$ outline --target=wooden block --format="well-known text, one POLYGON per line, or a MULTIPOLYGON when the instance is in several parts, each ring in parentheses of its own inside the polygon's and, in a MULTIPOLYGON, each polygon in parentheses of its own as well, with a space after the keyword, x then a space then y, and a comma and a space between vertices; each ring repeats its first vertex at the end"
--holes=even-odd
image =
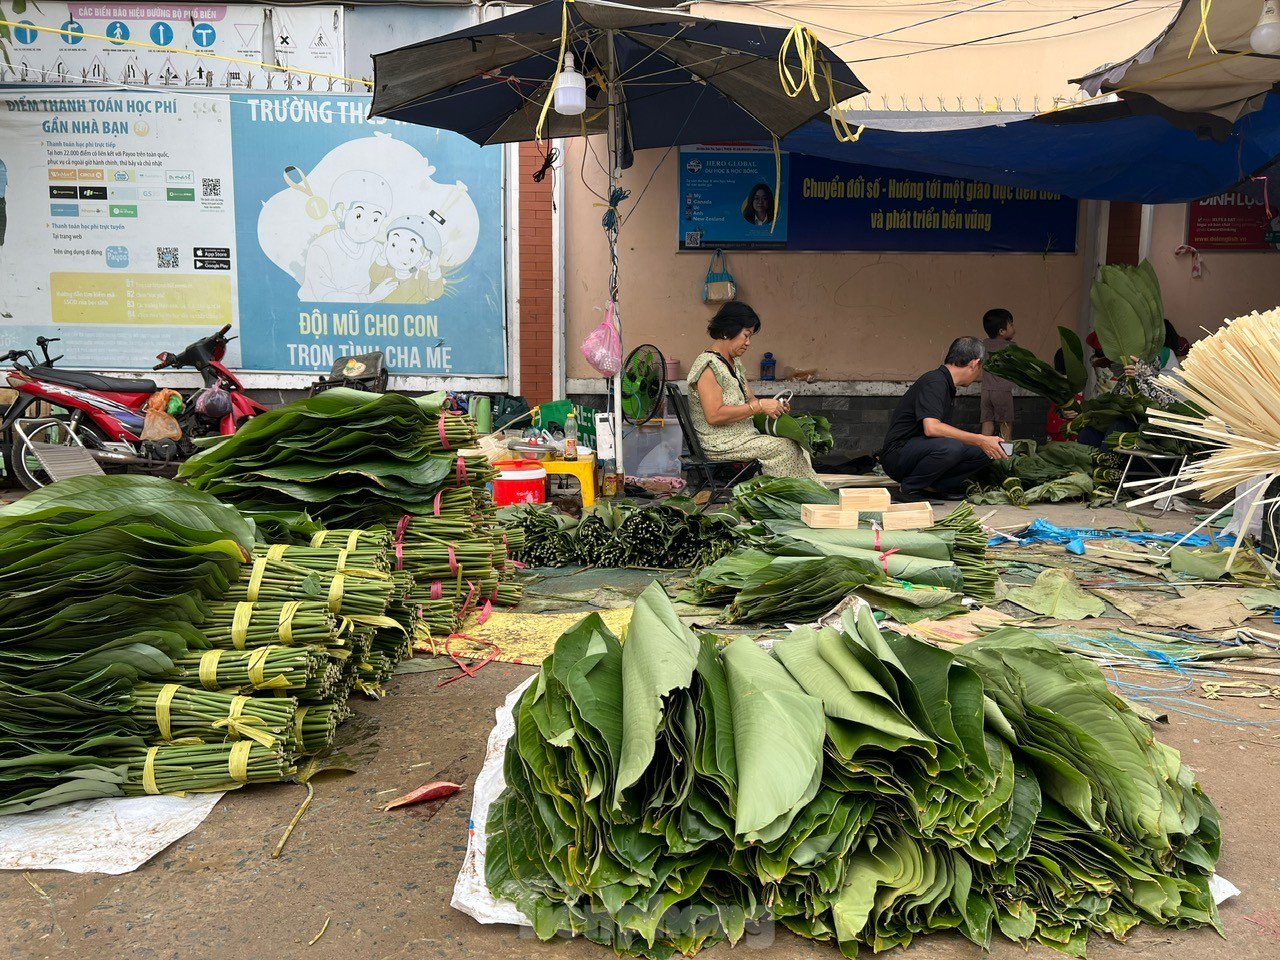
POLYGON ((801 520, 811 529, 855 529, 858 525, 859 516, 857 512, 847 511, 833 506, 808 504, 802 506, 801 520))
POLYGON ((933 510, 932 503, 925 501, 920 502, 904 503, 897 503, 891 504, 881 512, 888 513, 910 513, 916 511, 928 510, 931 514, 933 510))
POLYGON ((902 507, 910 507, 914 509, 900 509, 884 512, 881 518, 881 526, 885 531, 920 529, 931 527, 934 523, 933 511, 930 504, 898 505, 902 507))
POLYGON ((878 488, 844 488, 839 491, 840 501, 840 508, 846 511, 871 512, 883 512, 889 508, 891 504, 890 492, 886 487, 878 488))

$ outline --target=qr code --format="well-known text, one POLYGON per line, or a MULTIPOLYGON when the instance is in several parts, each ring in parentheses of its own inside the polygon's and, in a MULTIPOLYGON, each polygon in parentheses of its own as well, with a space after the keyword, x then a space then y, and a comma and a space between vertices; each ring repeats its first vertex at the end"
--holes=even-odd
POLYGON ((202 178, 202 196, 205 198, 220 198, 222 195, 222 182, 221 178, 202 178))
POLYGON ((703 236, 703 231, 699 230, 685 232, 685 238, 684 245, 689 248, 698 248, 702 246, 703 236))
POLYGON ((164 247, 157 247, 157 267, 161 269, 175 269, 180 266, 179 255, 179 247, 166 246, 164 247))

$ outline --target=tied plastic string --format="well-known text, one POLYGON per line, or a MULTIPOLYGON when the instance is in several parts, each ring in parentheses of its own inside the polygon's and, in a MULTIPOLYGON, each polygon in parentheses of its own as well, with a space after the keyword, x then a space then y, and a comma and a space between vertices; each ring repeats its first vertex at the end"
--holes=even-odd
POLYGON ((438 688, 464 678, 474 678, 478 671, 491 662, 501 653, 501 648, 493 641, 479 639, 463 633, 452 633, 445 639, 445 653, 452 659, 462 672, 439 683, 438 688), (489 653, 481 662, 470 668, 452 649, 451 642, 455 639, 460 639, 491 648, 489 653))
POLYGON ((171 718, 171 707, 174 696, 182 687, 178 684, 165 684, 156 698, 155 712, 156 720, 161 739, 165 741, 172 741, 171 718))
POLYGON ((336 615, 340 612, 345 588, 345 584, 346 576, 341 572, 336 572, 333 577, 328 594, 328 606, 330 611, 336 615))
POLYGON ((433 514, 437 517, 441 516, 442 504, 443 490, 439 490, 436 494, 433 500, 433 514))
POLYGON ((322 530, 314 534, 310 542, 310 546, 314 548, 322 546, 329 531, 327 530, 322 530))
POLYGON ((217 676, 218 663, 224 651, 215 648, 207 651, 202 655, 199 664, 198 673, 201 684, 207 691, 218 691, 220 687, 217 676))
POLYGON ((143 785, 145 793, 149 795, 159 795, 160 791, 156 782, 155 769, 155 760, 159 747, 153 746, 148 749, 143 766, 143 785))
POLYGON ((880 553, 879 557, 886 575, 889 573, 889 568, 888 559, 895 554, 900 552, 900 548, 893 548, 880 553))
POLYGON ((1211 39, 1209 33, 1208 20, 1214 0, 1200 0, 1200 23, 1189 49, 1187 57, 1191 60, 1202 36, 1209 52, 1216 56, 1218 52, 1211 39))
POLYGON ((215 721, 210 725, 216 729, 225 729, 229 736, 233 736, 246 743, 250 741, 255 742, 269 749, 274 748, 277 742, 276 737, 268 731, 256 728, 263 726, 265 722, 261 717, 243 716, 243 709, 249 703, 251 698, 247 696, 235 696, 232 701, 227 718, 215 721))
POLYGON ((237 605, 234 612, 231 633, 232 645, 238 650, 244 650, 246 645, 249 626, 254 608, 254 601, 240 601, 237 605))
POLYGON ((430 598, 433 600, 439 600, 443 599, 443 585, 442 581, 436 580, 431 583, 430 590, 430 598))
POLYGON ((569 6, 572 0, 565 0, 562 10, 562 19, 559 52, 551 84, 541 110, 535 132, 535 141, 542 142, 547 115, 553 102, 554 96, 563 67, 566 53, 569 29, 569 6))
POLYGON ((459 486, 465 486, 469 484, 467 468, 464 456, 458 455, 456 466, 456 479, 459 486))
POLYGON ((288 601, 282 606, 279 617, 277 635, 281 644, 292 645, 292 624, 294 617, 301 606, 301 601, 288 601))
POLYGON ((456 545, 450 542, 447 546, 449 567, 450 571, 455 577, 461 575, 461 568, 457 562, 456 551, 456 545))
POLYGON ((303 726, 306 715, 311 708, 308 706, 303 706, 296 711, 294 721, 294 728, 295 738, 301 743, 303 739, 303 726))
POLYGON ((254 651, 251 655, 247 665, 247 672, 250 683, 255 687, 259 687, 265 685, 265 665, 271 649, 270 647, 261 647, 254 651))
POLYGON ((361 536, 365 531, 362 529, 354 529, 349 534, 346 547, 346 552, 354 551, 361 536))
POLYGON ((242 740, 232 745, 228 759, 228 774, 233 781, 239 784, 244 784, 248 782, 248 764, 253 743, 249 740, 242 740))
POLYGON ((396 559, 396 568, 398 571, 403 569, 403 555, 404 539, 407 529, 413 518, 413 515, 405 514, 397 524, 394 542, 394 547, 396 559))
POLYGON ((287 544, 275 544, 269 547, 266 557, 270 561, 278 561, 283 559, 285 553, 290 546, 287 544))
POLYGON ((261 588, 261 584, 264 576, 268 559, 265 557, 260 557, 254 560, 250 580, 246 591, 247 599, 251 602, 256 601, 261 588))
POLYGON ((448 440, 445 428, 445 417, 442 413, 437 420, 438 434, 442 447, 446 452, 452 449, 448 440))

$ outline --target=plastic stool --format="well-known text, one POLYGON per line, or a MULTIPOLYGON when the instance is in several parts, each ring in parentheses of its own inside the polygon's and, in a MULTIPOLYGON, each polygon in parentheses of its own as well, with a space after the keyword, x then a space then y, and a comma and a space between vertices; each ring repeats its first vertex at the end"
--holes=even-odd
POLYGON ((548 475, 569 475, 575 477, 578 481, 580 486, 583 508, 587 509, 594 505, 596 498, 595 482, 596 460, 594 454, 574 461, 554 460, 542 463, 548 475))

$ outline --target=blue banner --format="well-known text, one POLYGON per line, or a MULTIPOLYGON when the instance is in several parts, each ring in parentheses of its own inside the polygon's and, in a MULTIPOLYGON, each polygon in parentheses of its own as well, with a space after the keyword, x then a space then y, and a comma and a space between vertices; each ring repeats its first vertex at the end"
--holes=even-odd
POLYGON ((1054 193, 849 164, 797 154, 783 155, 783 201, 774 232, 752 228, 744 198, 766 171, 771 196, 775 162, 771 151, 748 153, 737 147, 698 147, 681 151, 679 248, 774 249, 797 251, 1075 253, 1078 202, 1054 193), (728 171, 708 181, 704 171, 728 171), (755 165, 747 167, 741 158, 752 157, 755 165))
POLYGON ((393 121, 367 120, 369 97, 356 95, 239 94, 231 116, 239 314, 246 369, 292 371, 328 370, 337 356, 384 350, 389 370, 400 375, 505 375, 501 148, 482 148, 456 134, 393 121))

